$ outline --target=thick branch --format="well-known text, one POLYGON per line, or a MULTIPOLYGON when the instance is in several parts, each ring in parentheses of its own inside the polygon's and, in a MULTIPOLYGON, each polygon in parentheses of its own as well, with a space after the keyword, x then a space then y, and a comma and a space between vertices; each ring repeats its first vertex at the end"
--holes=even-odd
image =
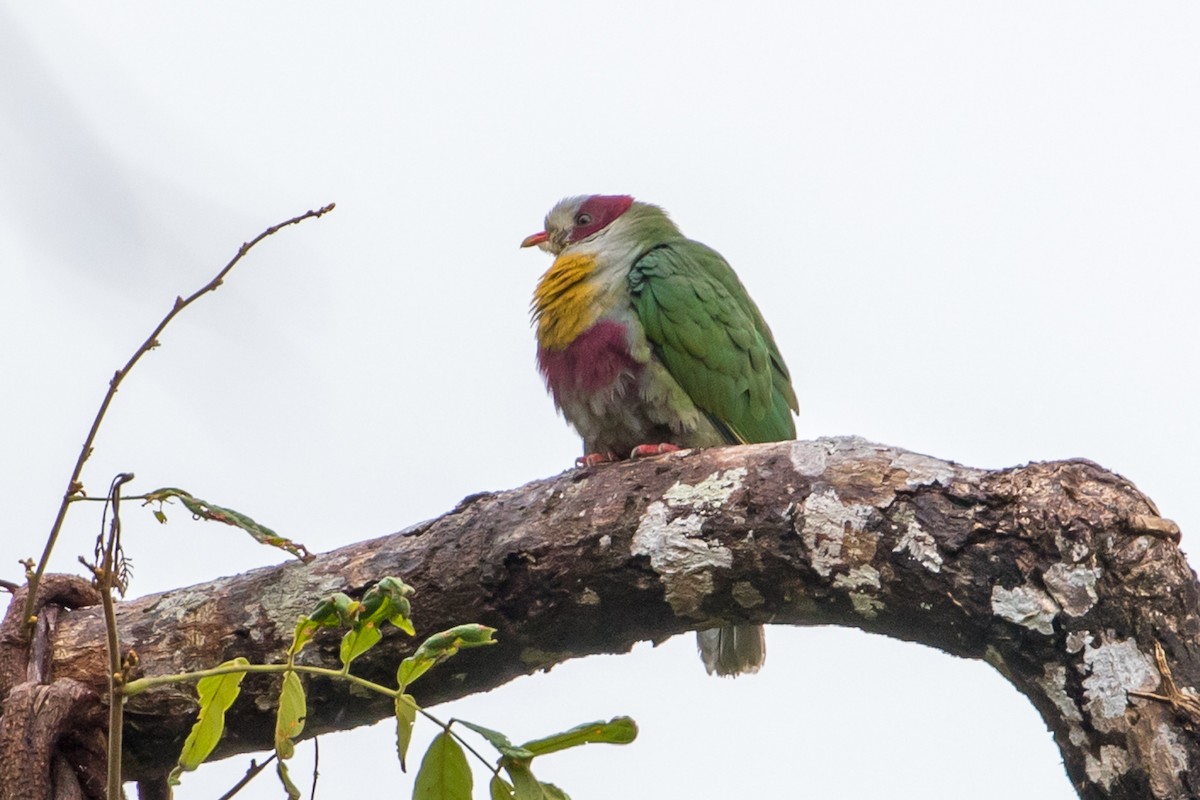
MULTIPOLYGON (((1176 542, 1178 531, 1126 480, 1085 461, 1054 462, 988 473, 851 438, 678 453, 651 460, 573 471, 512 490, 467 498, 448 514, 400 533, 326 553, 307 565, 294 562, 122 604, 118 611, 122 640, 136 649, 147 675, 203 668, 240 654, 259 661, 280 660, 298 616, 332 591, 360 591, 380 576, 398 574, 417 587, 416 615, 422 635, 468 620, 495 626, 500 646, 460 653, 451 669, 433 670, 420 682, 418 700, 430 704, 488 689, 566 659, 593 653, 627 651, 637 640, 658 639, 723 620, 854 626, 990 662, 1033 702, 1053 732, 1072 780, 1085 798, 1198 797, 1200 742, 1186 699, 1199 681, 1200 590, 1176 542), (1173 675, 1173 696, 1155 661, 1157 642, 1173 675)), ((129 778, 154 775, 171 764, 196 709, 189 688, 170 688, 134 697, 125 712, 129 778)), ((55 678, 72 678, 104 691, 103 624, 96 609, 66 613, 60 623, 53 666, 55 678)), ((365 698, 333 682, 313 681, 306 735, 368 723, 390 714, 390 703, 365 698)), ((222 754, 269 748, 273 723, 270 680, 250 676, 231 716, 222 754)), ((365 677, 387 684, 412 642, 392 631, 381 646, 354 664, 365 677)), ((337 643, 333 635, 304 651, 309 663, 336 667, 337 643)))

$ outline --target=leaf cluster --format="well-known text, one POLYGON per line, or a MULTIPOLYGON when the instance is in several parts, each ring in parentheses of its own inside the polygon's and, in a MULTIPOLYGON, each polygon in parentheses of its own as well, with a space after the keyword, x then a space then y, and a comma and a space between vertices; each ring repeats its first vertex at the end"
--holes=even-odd
MULTIPOLYGON (((463 745, 493 772, 488 791, 491 800, 558 800, 569 796, 555 785, 536 780, 530 767, 534 758, 593 742, 624 744, 635 740, 637 727, 627 716, 580 725, 566 731, 515 745, 503 733, 463 720, 440 721, 419 705, 408 689, 429 670, 465 649, 495 644, 493 628, 475 623, 462 624, 429 636, 397 667, 395 689, 370 682, 349 673, 352 662, 382 640, 385 623, 414 636, 410 597, 415 591, 399 577, 384 577, 357 600, 339 592, 324 599, 297 622, 285 664, 255 665, 240 657, 199 673, 167 677, 179 680, 196 680, 200 712, 185 742, 177 765, 168 780, 178 786, 183 772, 194 770, 213 753, 225 729, 225 714, 239 696, 242 679, 251 672, 277 673, 281 676, 274 741, 277 774, 290 800, 297 800, 301 792, 289 776, 286 761, 294 755, 296 739, 302 734, 308 707, 302 673, 344 680, 393 698, 397 728, 397 753, 402 772, 407 769, 407 755, 417 717, 423 716, 442 728, 423 757, 414 782, 413 800, 470 800, 474 782, 463 745), (344 629, 339 650, 341 670, 295 664, 295 658, 323 627, 344 629), (494 768, 460 737, 456 724, 481 736, 500 753, 494 768)), ((129 685, 127 695, 150 688, 148 680, 129 685)))
MULTIPOLYGON (((489 797, 494 800, 569 800, 566 792, 553 784, 540 781, 534 777, 531 767, 533 758, 591 743, 628 744, 636 738, 637 728, 633 720, 627 717, 617 717, 607 722, 601 721, 582 724, 566 731, 515 745, 504 734, 466 721, 456 721, 480 735, 501 753, 489 785, 489 797), (500 773, 501 769, 507 774, 507 781, 500 773)), ((430 746, 417 777, 413 800, 468 800, 472 786, 471 775, 461 750, 446 729, 430 746), (443 791, 446 786, 458 787, 456 792, 443 791)))

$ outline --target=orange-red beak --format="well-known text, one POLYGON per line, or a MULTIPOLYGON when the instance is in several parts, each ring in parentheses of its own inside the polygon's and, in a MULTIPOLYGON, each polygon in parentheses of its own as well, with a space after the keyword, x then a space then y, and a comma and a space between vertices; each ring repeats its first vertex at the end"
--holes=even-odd
POLYGON ((547 232, 543 231, 531 235, 525 238, 520 245, 523 248, 539 245, 547 241, 549 237, 547 232))

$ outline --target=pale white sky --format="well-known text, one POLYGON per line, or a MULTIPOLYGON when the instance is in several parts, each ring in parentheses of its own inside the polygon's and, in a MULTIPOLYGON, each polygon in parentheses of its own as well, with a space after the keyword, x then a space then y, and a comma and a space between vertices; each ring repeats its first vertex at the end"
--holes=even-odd
MULTIPOLYGON (((517 486, 570 466, 579 442, 555 414, 535 372, 526 304, 546 255, 516 248, 564 194, 624 192, 667 207, 686 233, 722 251, 759 302, 796 377, 800 437, 849 433, 982 467, 1084 455, 1133 479, 1189 535, 1199 529, 1196 270, 1200 262, 1200 7, 1193 2, 761 3, 676 2, 384 4, 250 3, 0 3, 0 375, 0 483, 11 491, 0 518, 4 578, 19 578, 17 558, 38 554, 68 472, 108 379, 174 300, 203 284, 243 242, 271 223, 334 200, 338 211, 264 243, 218 292, 178 320, 120 393, 84 479, 98 493, 116 471, 136 471, 135 491, 171 484, 240 510, 319 551, 385 533, 448 510, 466 493, 517 486)), ((623 657, 586 659, 441 709, 524 739, 623 712, 638 719, 643 736, 629 748, 590 748, 549 758, 538 772, 577 798, 764 796, 939 798, 1073 797, 1054 745, 1033 708, 986 665, 844 629, 770 630, 766 670, 734 682, 706 678, 688 636, 623 657)), ((194 523, 177 510, 167 528, 131 511, 125 533, 139 595, 279 560, 225 528, 194 523)), ((321 796, 384 790, 408 797, 410 780, 389 764, 393 734, 388 724, 322 739, 321 796)), ((91 545, 99 517, 76 508, 53 566, 68 570, 91 545)), ((188 775, 180 799, 215 797, 243 772, 245 758, 188 775)), ((277 798, 273 777, 264 775, 241 798, 277 798)), ((312 744, 303 744, 292 773, 305 780, 312 744)))

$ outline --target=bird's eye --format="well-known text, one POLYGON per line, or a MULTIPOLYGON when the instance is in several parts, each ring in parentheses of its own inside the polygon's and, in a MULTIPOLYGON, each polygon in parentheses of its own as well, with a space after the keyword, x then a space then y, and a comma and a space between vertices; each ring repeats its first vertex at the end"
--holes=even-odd
POLYGON ((585 226, 591 224, 593 220, 591 215, 586 213, 580 213, 575 218, 575 224, 578 226, 585 226))

